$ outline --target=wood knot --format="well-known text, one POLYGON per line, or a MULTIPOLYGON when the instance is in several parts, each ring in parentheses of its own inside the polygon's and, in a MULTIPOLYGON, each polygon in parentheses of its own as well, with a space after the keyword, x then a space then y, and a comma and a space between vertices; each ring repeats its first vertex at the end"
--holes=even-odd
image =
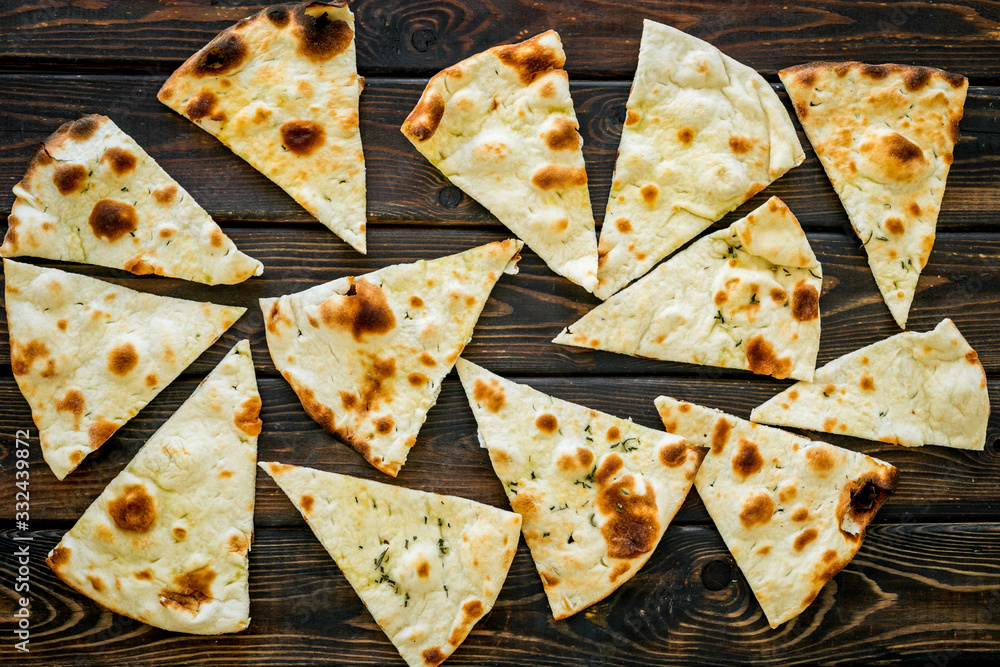
POLYGON ((413 47, 417 52, 424 53, 437 43, 437 36, 435 32, 429 29, 421 28, 413 32, 411 36, 411 43, 413 47))
POLYGON ((713 560, 706 564, 702 569, 701 575, 703 584, 705 588, 712 591, 716 591, 724 589, 731 583, 732 577, 732 566, 728 561, 722 560, 713 560))
POLYGON ((446 208, 456 208, 460 203, 462 199, 462 191, 457 187, 452 185, 444 188, 439 192, 438 197, 439 203, 446 208))

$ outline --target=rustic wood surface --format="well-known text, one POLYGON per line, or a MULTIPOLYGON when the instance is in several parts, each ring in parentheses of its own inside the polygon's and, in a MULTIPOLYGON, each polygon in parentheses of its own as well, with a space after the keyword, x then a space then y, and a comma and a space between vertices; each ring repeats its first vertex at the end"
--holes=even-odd
MULTIPOLYGON (((705 39, 763 74, 788 104, 776 71, 808 60, 856 60, 937 66, 969 76, 971 87, 930 261, 921 278, 907 328, 924 332, 950 316, 973 346, 986 369, 993 412, 983 453, 932 447, 908 449, 839 436, 822 439, 890 461, 901 470, 898 491, 879 512, 858 555, 799 618, 772 631, 695 493, 691 494, 645 568, 608 599, 565 621, 554 621, 523 540, 496 605, 446 665, 598 665, 881 663, 943 666, 1000 660, 1000 141, 1000 5, 979 1, 889 3, 805 0, 772 7, 745 0, 637 0, 626 2, 583 0, 355 0, 359 70, 367 81, 361 104, 361 126, 368 172, 369 254, 362 257, 317 223, 283 192, 203 131, 157 102, 155 92, 174 68, 222 29, 264 6, 235 1, 0 0, 0 211, 8 210, 31 149, 62 123, 85 113, 105 113, 130 134, 216 218, 240 249, 265 263, 265 275, 238 286, 210 287, 97 267, 27 259, 158 294, 246 306, 247 315, 63 483, 56 480, 42 460, 29 410, 11 374, 5 312, 0 329, 0 665, 376 665, 404 663, 290 503, 265 474, 257 477, 256 539, 251 554, 251 627, 238 635, 204 638, 164 632, 109 612, 63 585, 43 563, 49 549, 236 341, 250 338, 263 401, 259 456, 472 499, 506 508, 508 503, 475 434, 475 422, 455 373, 449 375, 405 467, 391 481, 309 419, 269 359, 257 299, 300 290, 340 276, 451 253, 510 235, 485 209, 457 190, 416 152, 398 130, 430 74, 480 50, 554 28, 563 36, 596 217, 603 213, 644 18, 658 19, 705 39), (31 428, 31 531, 14 531, 15 433, 31 428), (14 651, 16 548, 30 543, 31 653, 14 651)), ((560 397, 659 427, 652 400, 663 393, 747 416, 751 409, 790 384, 741 372, 638 359, 553 345, 550 339, 599 301, 553 273, 526 247, 518 275, 500 278, 466 351, 469 360, 560 397)), ((897 332, 838 199, 800 129, 807 161, 715 226, 726 226, 773 194, 783 198, 800 220, 824 269, 820 364, 897 332)))

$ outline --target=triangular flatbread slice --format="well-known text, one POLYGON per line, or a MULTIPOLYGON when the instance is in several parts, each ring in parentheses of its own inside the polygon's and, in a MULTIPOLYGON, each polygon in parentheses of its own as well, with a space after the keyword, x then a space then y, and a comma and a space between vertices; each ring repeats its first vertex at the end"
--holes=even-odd
POLYGON ((985 372, 976 354, 950 319, 944 319, 933 331, 925 333, 905 332, 847 354, 816 370, 812 382, 799 382, 753 410, 751 421, 852 436, 906 446, 939 445, 963 449, 984 450, 990 409, 985 372))
POLYGON ((463 498, 435 494, 292 465, 264 461, 259 465, 270 474, 298 509, 376 621, 409 665, 416 667, 433 667, 448 658, 467 637, 475 624, 491 610, 502 587, 518 545, 519 515, 463 498))
POLYGON ((402 126, 402 132, 449 180, 487 208, 545 261, 552 270, 592 292, 597 283, 597 248, 579 127, 570 93, 560 35, 551 30, 519 43, 495 47, 459 62, 431 78, 418 103, 402 126))
POLYGON ((459 358, 457 368, 479 427, 480 435, 513 508, 522 518, 523 533, 544 586, 554 619, 564 619, 607 597, 633 576, 647 562, 688 493, 706 449, 688 446, 681 438, 544 394, 530 387, 512 382, 459 358))
POLYGON ((930 68, 896 65, 868 65, 857 62, 805 64, 779 72, 801 123, 868 254, 869 263, 886 304, 900 327, 904 328, 920 273, 926 264, 935 239, 936 225, 969 83, 964 77, 930 68))
POLYGON ((213 285, 238 283, 263 272, 262 264, 239 251, 205 210, 129 136, 105 116, 89 115, 62 126, 34 151, 23 179, 12 190, 17 197, 8 220, 8 228, 0 254, 5 257, 30 256, 93 264, 130 271, 136 274, 156 274, 213 285))
POLYGON ((364 80, 357 75, 353 16, 345 1, 280 5, 269 7, 227 29, 189 59, 162 85, 157 98, 207 131, 284 190, 313 216, 361 253, 366 252, 366 198, 365 165, 359 128, 359 100, 364 80))
POLYGON ((850 562, 861 546, 867 524, 897 484, 897 470, 892 465, 865 455, 750 422, 715 410, 661 396, 654 401, 667 430, 686 438, 690 444, 711 447, 694 481, 706 508, 760 604, 772 629, 798 615, 815 599, 825 584, 850 562))
POLYGON ((275 366, 295 391, 307 413, 330 433, 347 442, 379 470, 394 477, 405 461, 429 410, 436 402, 443 380, 470 339, 480 313, 502 272, 514 272, 522 242, 507 239, 438 259, 390 266, 358 277, 344 277, 295 294, 259 300, 265 316, 267 344, 275 366))
POLYGON ((165 630, 207 635, 238 632, 249 624, 248 555, 253 537, 254 497, 260 402, 248 340, 241 341, 151 438, 86 511, 48 556, 47 563, 66 584, 112 611, 165 630))
POLYGON ((702 238, 559 333, 553 342, 650 358, 749 370, 779 378, 811 379, 814 371, 820 336, 819 297, 822 286, 822 270, 796 218, 778 198, 772 198, 758 209, 724 229, 702 238))
POLYGON ((594 294, 605 300, 661 260, 805 159, 789 115, 772 88, 757 72, 725 55, 710 44, 668 26, 645 19, 636 74, 627 103, 627 112, 599 245, 599 285, 594 294))
POLYGON ((245 308, 196 302, 138 292, 86 276, 4 260, 5 294, 13 376, 31 408, 33 420, 38 428, 43 456, 60 481, 148 403, 245 313, 245 308))

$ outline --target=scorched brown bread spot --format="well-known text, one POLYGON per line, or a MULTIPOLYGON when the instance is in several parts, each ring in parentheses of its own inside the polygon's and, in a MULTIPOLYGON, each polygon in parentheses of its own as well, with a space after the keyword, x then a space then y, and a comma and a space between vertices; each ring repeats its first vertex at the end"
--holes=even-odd
POLYGON ((145 569, 135 573, 135 577, 140 580, 153 580, 153 575, 152 571, 148 569, 145 569))
POLYGON ((603 460, 599 468, 595 471, 594 478, 595 482, 600 486, 604 486, 623 466, 623 462, 620 456, 616 453, 608 456, 603 460))
POLYGON ((624 475, 616 482, 612 484, 601 483, 595 504, 606 518, 601 527, 601 531, 607 546, 607 553, 610 557, 622 559, 632 559, 651 551, 657 539, 659 528, 655 492, 648 482, 641 480, 644 492, 640 494, 634 490, 634 479, 632 475, 624 475))
POLYGON ((225 120, 225 113, 217 113, 215 111, 219 101, 216 95, 210 91, 202 91, 196 95, 190 100, 185 108, 185 114, 192 120, 199 120, 208 117, 215 121, 220 121, 225 120))
POLYGON ((750 151, 752 147, 752 142, 748 138, 737 135, 729 138, 729 146, 732 151, 737 154, 744 154, 750 151))
POLYGON ((824 474, 833 469, 836 464, 835 457, 830 449, 821 445, 813 445, 806 450, 805 455, 808 465, 817 473, 824 474))
POLYGON ((568 150, 578 148, 580 140, 576 125, 573 121, 566 117, 557 117, 553 123, 551 128, 542 135, 545 142, 548 147, 553 150, 568 150))
POLYGON ((113 374, 120 376, 125 376, 137 366, 139 359, 138 354, 133 344, 129 342, 117 346, 110 351, 107 358, 108 368, 113 374))
MULTIPOLYGON (((805 521, 809 516, 807 508, 803 507, 798 507, 793 513, 791 517, 793 521, 800 522, 805 521)), ((781 500, 781 494, 779 494, 779 500, 781 500)))
POLYGON ((120 495, 108 501, 107 508, 108 513, 116 525, 123 530, 138 532, 147 532, 153 525, 157 517, 156 502, 142 484, 133 484, 125 487, 120 495))
POLYGON ((281 28, 285 27, 288 23, 290 18, 290 8, 286 6, 274 6, 264 10, 265 15, 270 22, 276 27, 281 28))
POLYGON ((314 122, 305 120, 292 120, 283 124, 280 129, 283 145, 294 154, 301 156, 307 156, 311 154, 325 142, 325 132, 321 125, 314 122))
POLYGON ((682 443, 671 443, 660 448, 659 452, 660 460, 665 466, 673 468, 681 465, 687 461, 687 446, 682 443))
POLYGON ((531 182, 537 187, 545 191, 578 186, 583 186, 587 184, 587 177, 584 167, 572 167, 553 164, 549 164, 540 168, 532 175, 531 182))
POLYGON ((650 205, 654 204, 658 195, 658 189, 656 185, 652 184, 647 184, 640 189, 640 194, 645 202, 650 205))
POLYGON ((620 431, 618 427, 613 425, 607 429, 606 436, 607 440, 611 441, 615 441, 619 440, 621 436, 620 431))
POLYGON ((731 424, 724 417, 719 417, 714 426, 711 444, 711 451, 717 454, 722 452, 728 440, 731 430, 731 424))
POLYGON ((785 379, 793 366, 789 357, 778 358, 771 343, 765 339, 759 333, 749 339, 746 346, 746 356, 750 370, 758 374, 770 375, 779 379, 785 379))
POLYGON ((314 16, 304 11, 305 8, 301 8, 294 13, 295 26, 293 30, 298 42, 298 52, 315 62, 325 62, 345 51, 349 46, 353 38, 353 32, 351 28, 344 20, 331 20, 325 11, 314 16))
POLYGON ((502 409, 505 403, 505 396, 504 391, 497 380, 492 378, 487 381, 480 379, 476 379, 473 390, 473 397, 476 402, 484 407, 491 412, 496 413, 502 409))
POLYGON ((195 64, 193 70, 193 74, 200 77, 211 76, 218 76, 230 73, 237 69, 246 59, 248 55, 247 45, 240 36, 232 32, 228 31, 207 46, 195 64))
POLYGON ((314 502, 314 497, 308 494, 305 494, 300 497, 300 505, 305 513, 310 513, 312 509, 314 502))
POLYGON ((560 455, 556 462, 558 468, 566 472, 570 472, 581 469, 589 469, 594 457, 590 450, 583 447, 577 447, 576 451, 572 453, 565 452, 560 455))
POLYGON ((24 345, 12 340, 11 342, 12 350, 11 358, 12 370, 15 375, 23 375, 28 374, 31 370, 35 360, 45 359, 50 353, 45 343, 39 340, 35 339, 24 345))
POLYGON ((116 431, 119 426, 114 423, 103 419, 93 422, 88 428, 88 442, 91 448, 95 449, 101 446, 116 431))
POLYGON ((888 470, 869 474, 845 484, 838 501, 835 513, 838 527, 845 538, 854 541, 862 539, 867 526, 881 505, 893 491, 898 479, 898 471, 895 467, 888 470), (858 529, 856 534, 844 530, 843 524, 845 516, 849 516, 858 529))
POLYGON ((685 145, 690 144, 693 140, 694 136, 694 132, 691 128, 685 127, 678 131, 677 136, 678 140, 685 145))
POLYGON ((154 199, 161 205, 166 205, 172 203, 177 193, 177 186, 173 184, 157 187, 153 192, 154 199))
POLYGON ((756 444, 744 438, 740 438, 736 455, 732 458, 732 467, 735 473, 744 479, 761 470, 763 466, 763 460, 756 444))
POLYGON ((794 540, 793 545, 794 549, 798 552, 803 550, 808 544, 815 540, 818 535, 818 530, 814 528, 809 528, 798 534, 794 540))
POLYGON ((97 202, 91 211, 88 222, 96 237, 105 239, 110 242, 114 242, 137 229, 138 217, 134 208, 127 203, 105 199, 97 202))
POLYGON ((445 660, 446 657, 439 647, 432 647, 423 651, 421 655, 426 665, 433 667, 435 667, 445 660))
POLYGON ((104 588, 103 582, 98 576, 88 575, 88 579, 93 589, 97 592, 101 592, 104 588))
POLYGON ((85 116, 70 124, 69 123, 68 132, 71 138, 78 141, 84 141, 92 137, 100 124, 98 119, 93 116, 85 116))
POLYGON ((978 356, 975 350, 970 350, 965 354, 965 358, 967 362, 974 365, 978 363, 978 356))
POLYGON ((196 614, 202 604, 212 599, 211 594, 211 584, 216 576, 216 572, 207 566, 194 571, 174 578, 175 588, 160 590, 160 602, 163 606, 196 614))
POLYGON ((517 72, 521 81, 525 85, 529 85, 538 77, 547 72, 554 69, 560 69, 564 63, 564 59, 556 51, 541 43, 542 34, 517 44, 496 48, 496 53, 500 60, 517 72))
POLYGON ((185 539, 187 535, 187 531, 184 527, 176 526, 171 531, 176 540, 181 540, 185 539))
POLYGON ((632 231, 632 226, 629 220, 625 218, 620 218, 615 221, 615 225, 619 232, 624 233, 622 234, 632 231))
POLYGON ((915 91, 919 90, 925 86, 929 80, 932 72, 930 69, 917 67, 905 68, 903 73, 904 83, 907 89, 911 91, 915 91))
POLYGON ((322 320, 328 327, 348 330, 357 342, 361 342, 365 335, 384 335, 395 327, 396 319, 381 286, 369 282, 363 278, 355 282, 345 295, 334 295, 320 304, 319 309, 322 320))
POLYGON ((817 290, 813 285, 803 281, 799 281, 795 286, 792 297, 792 315, 797 321, 804 322, 810 321, 817 318, 819 314, 818 304, 819 294, 817 290))
POLYGON ((88 171, 83 165, 77 164, 57 164, 53 174, 53 181, 57 189, 61 195, 68 195, 79 191, 82 187, 88 175, 88 171))
POLYGON ((86 404, 83 394, 78 389, 70 389, 65 395, 63 399, 56 402, 56 410, 63 411, 71 413, 74 417, 75 423, 75 428, 79 428, 79 419, 83 412, 86 404))
POLYGON ((393 417, 389 415, 385 415, 376 419, 374 422, 376 432, 382 435, 386 435, 394 430, 394 421, 393 417))
POLYGON ((50 556, 47 557, 46 561, 50 568, 57 572, 60 568, 68 563, 70 558, 71 553, 71 549, 61 546, 57 546, 53 550, 50 556))
POLYGON ((293 389, 299 398, 304 409, 311 418, 315 421, 326 431, 332 434, 336 434, 336 421, 333 411, 315 399, 314 391, 295 382, 291 382, 293 389))
POLYGON ((558 422, 555 416, 546 412, 535 419, 535 425, 538 429, 546 433, 554 433, 558 427, 558 422))
POLYGON ((261 400, 258 396, 251 396, 244 401, 234 412, 234 423, 236 427, 248 435, 253 436, 259 435, 262 429, 262 422, 258 416, 262 407, 261 400))
POLYGON ((417 105, 407 118, 404 125, 412 136, 421 142, 428 140, 436 131, 443 115, 445 108, 442 96, 435 90, 429 89, 423 95, 417 105))
POLYGON ((137 162, 136 156, 124 148, 114 146, 107 149, 102 156, 100 160, 102 164, 107 164, 111 169, 115 175, 120 176, 127 174, 135 169, 137 162))
POLYGON ((739 516, 740 521, 745 528, 749 529, 767 524, 773 515, 774 511, 774 502, 768 494, 761 492, 757 492, 748 497, 743 504, 739 516))
POLYGON ((231 535, 227 542, 227 547, 230 553, 238 553, 242 555, 246 554, 249 548, 249 542, 246 536, 242 532, 231 535))

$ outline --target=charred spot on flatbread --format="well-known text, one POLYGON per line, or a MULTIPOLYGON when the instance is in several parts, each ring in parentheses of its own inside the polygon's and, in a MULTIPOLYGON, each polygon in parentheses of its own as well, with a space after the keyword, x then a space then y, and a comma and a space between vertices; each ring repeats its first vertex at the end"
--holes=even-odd
POLYGON ((519 76, 523 84, 528 85, 541 75, 553 69, 561 69, 565 61, 560 54, 541 41, 541 34, 520 43, 496 49, 497 55, 502 62, 512 68, 519 76))
POLYGON ((290 151, 296 155, 307 156, 311 154, 325 142, 325 132, 322 126, 312 121, 295 119, 288 121, 281 126, 280 130, 282 138, 282 144, 290 151))
POLYGON ((240 67, 249 55, 247 44, 236 32, 228 32, 222 34, 207 47, 194 65, 192 74, 199 77, 218 76, 231 73, 240 67))
POLYGON ((57 164, 54 169, 53 176, 53 181, 61 195, 67 195, 75 193, 81 190, 88 176, 88 171, 86 167, 80 164, 57 164))
POLYGON ((297 39, 299 52, 315 62, 325 62, 345 51, 350 45, 354 36, 353 30, 345 21, 333 19, 324 11, 314 14, 309 13, 304 9, 294 12, 295 27, 294 32, 297 39))
POLYGON ((211 585, 217 574, 211 567, 206 566, 197 570, 174 577, 174 586, 170 588, 164 588, 160 593, 160 604, 193 614, 197 614, 203 604, 212 599, 211 585))
POLYGON ((116 525, 123 530, 137 532, 146 532, 151 529, 157 518, 157 506, 156 499, 148 493, 145 486, 141 484, 133 484, 125 487, 119 495, 109 500, 107 504, 108 513, 116 525))
POLYGON ((135 231, 138 225, 138 216, 134 207, 127 203, 119 201, 104 199, 95 203, 88 218, 88 222, 95 236, 113 243, 128 234, 135 231))
POLYGON ((357 342, 361 342, 366 335, 384 335, 396 327, 396 318, 381 286, 361 278, 354 282, 344 295, 334 295, 319 305, 319 312, 324 324, 331 328, 336 328, 348 330, 357 342))

